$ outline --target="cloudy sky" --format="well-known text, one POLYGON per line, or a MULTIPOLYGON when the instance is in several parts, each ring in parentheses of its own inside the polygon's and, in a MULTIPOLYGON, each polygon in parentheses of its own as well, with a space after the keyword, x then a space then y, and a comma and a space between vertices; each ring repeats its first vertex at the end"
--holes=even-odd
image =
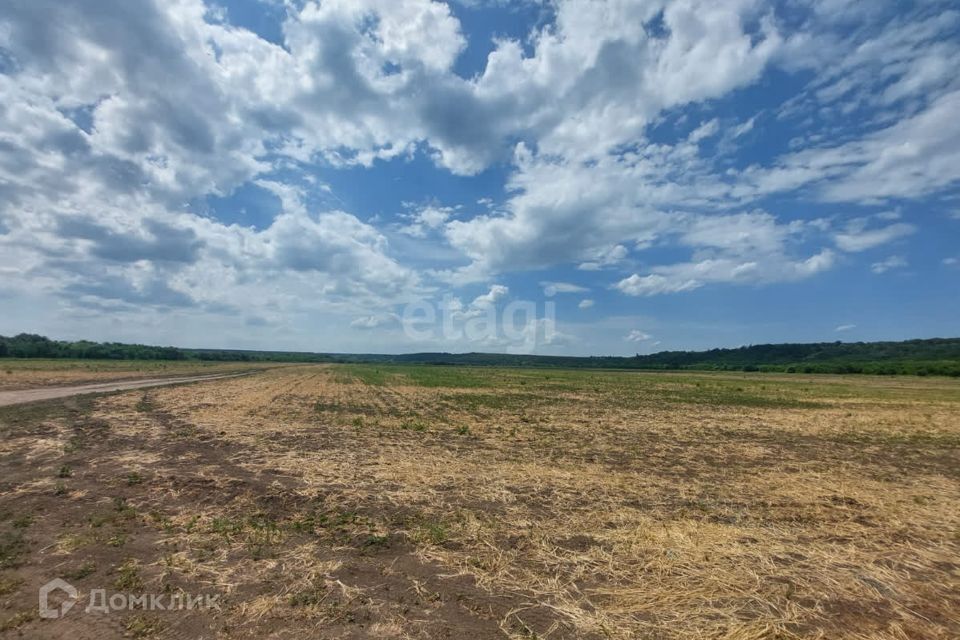
POLYGON ((545 1, 303 0, 5 0, 0 6, 0 332, 196 346, 363 352, 511 350, 520 336, 539 353, 615 354, 786 341, 895 339, 960 335, 960 17, 955 1, 741 0, 545 1), (461 331, 479 316, 492 318, 493 330, 461 331))

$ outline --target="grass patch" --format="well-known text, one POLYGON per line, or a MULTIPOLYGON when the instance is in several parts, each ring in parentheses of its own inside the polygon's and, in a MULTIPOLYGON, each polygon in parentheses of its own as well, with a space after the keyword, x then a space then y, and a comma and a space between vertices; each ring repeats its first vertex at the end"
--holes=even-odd
POLYGON ((25 581, 17 576, 0 576, 0 597, 10 595, 18 591, 25 581))
POLYGON ((68 533, 58 536, 56 545, 58 552, 66 554, 72 553, 80 549, 91 545, 97 542, 97 538, 95 534, 83 532, 85 533, 68 533))
POLYGON ((350 364, 336 367, 337 381, 346 382, 358 381, 370 386, 391 386, 402 385, 432 388, 474 388, 497 386, 496 376, 491 376, 487 370, 471 368, 422 365, 382 365, 350 364))
POLYGON ((329 596, 329 591, 322 577, 314 577, 306 588, 297 591, 289 596, 288 603, 291 607, 307 607, 319 605, 329 596))
POLYGON ((92 561, 86 561, 77 567, 63 572, 64 579, 73 580, 81 580, 91 575, 96 572, 96 563, 92 561))
POLYGON ((369 534, 364 540, 361 546, 362 550, 368 552, 372 552, 387 548, 389 545, 389 536, 383 535, 369 534))
POLYGON ((25 529, 30 527, 34 521, 34 516, 31 514, 25 514, 15 518, 11 521, 11 525, 16 529, 25 529))
POLYGON ((449 408, 472 413, 477 413, 483 411, 518 411, 549 402, 557 404, 566 402, 561 398, 549 398, 543 395, 531 393, 513 393, 509 392, 495 393, 484 393, 447 393, 441 396, 440 400, 449 408))
POLYGON ((128 559, 116 569, 116 577, 114 580, 114 586, 117 590, 126 592, 139 591, 143 586, 143 581, 140 572, 140 567, 137 560, 131 558, 128 559))
POLYGON ((153 636, 163 630, 164 626, 158 618, 151 616, 140 615, 132 618, 128 621, 125 627, 128 636, 134 638, 144 638, 153 636))
POLYGON ((658 389, 654 392, 661 400, 682 404, 694 404, 716 406, 733 406, 780 409, 806 409, 823 408, 829 405, 821 401, 806 399, 774 390, 760 389, 754 386, 718 384, 717 385, 685 386, 677 388, 658 389))
POLYGON ((368 365, 343 365, 337 368, 337 379, 342 382, 351 382, 358 381, 366 385, 375 386, 383 386, 389 383, 392 375, 385 370, 384 367, 368 365))
MULTIPOLYGON (((226 542, 230 544, 239 544, 245 547, 251 558, 258 560, 273 557, 277 545, 283 540, 284 534, 278 522, 262 513, 256 513, 246 517, 215 517, 210 521, 209 532, 218 535, 226 542)), ((316 522, 312 520, 298 520, 297 525, 301 531, 308 531, 311 523, 316 522)))
POLYGON ((438 521, 426 521, 420 523, 413 529, 412 538, 415 542, 433 545, 440 545, 447 541, 449 537, 449 527, 445 523, 438 521))
POLYGON ((18 629, 25 624, 33 620, 37 615, 34 610, 17 612, 11 616, 0 619, 0 632, 12 631, 18 629))
POLYGON ((21 529, 11 531, 0 532, 0 569, 15 568, 21 564, 23 554, 27 549, 27 543, 21 529))
POLYGON ((136 411, 143 413, 149 413, 153 412, 154 408, 153 402, 150 396, 147 392, 144 392, 139 400, 135 406, 136 411))

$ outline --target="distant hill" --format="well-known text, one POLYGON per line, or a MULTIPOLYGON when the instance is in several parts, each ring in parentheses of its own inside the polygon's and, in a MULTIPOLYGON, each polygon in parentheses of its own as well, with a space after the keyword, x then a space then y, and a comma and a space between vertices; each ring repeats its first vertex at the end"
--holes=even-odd
POLYGON ((754 345, 731 349, 714 349, 707 351, 669 351, 631 357, 600 356, 588 357, 524 355, 481 353, 419 353, 396 355, 372 354, 352 354, 214 349, 190 349, 132 344, 58 341, 34 334, 22 334, 12 337, 0 337, 0 357, 41 358, 249 361, 254 362, 317 362, 422 364, 476 366, 505 366, 656 370, 770 371, 810 373, 858 373, 873 374, 944 375, 960 377, 960 338, 944 338, 890 342, 823 343, 754 345))
POLYGON ((940 375, 960 376, 960 338, 938 339, 883 342, 780 344, 755 345, 731 349, 715 349, 707 351, 669 351, 632 357, 578 357, 469 353, 461 354, 439 353, 420 353, 391 356, 377 355, 362 355, 346 356, 352 361, 363 361, 457 365, 515 366, 663 370, 713 370, 891 374, 940 375))

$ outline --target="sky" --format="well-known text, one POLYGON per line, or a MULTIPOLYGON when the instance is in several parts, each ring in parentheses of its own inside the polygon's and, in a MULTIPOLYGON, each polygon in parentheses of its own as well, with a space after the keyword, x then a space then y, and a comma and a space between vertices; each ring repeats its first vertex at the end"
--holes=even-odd
POLYGON ((351 352, 475 351, 612 356, 778 342, 887 340, 960 336, 960 9, 954 1, 753 0, 558 0, 552 1, 304 0, 5 0, 0 6, 0 333, 183 346, 351 352))

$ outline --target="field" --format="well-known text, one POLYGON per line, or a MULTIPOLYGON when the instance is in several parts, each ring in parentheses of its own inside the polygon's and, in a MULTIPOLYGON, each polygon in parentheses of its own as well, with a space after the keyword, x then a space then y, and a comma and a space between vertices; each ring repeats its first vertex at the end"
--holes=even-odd
POLYGON ((248 377, 1 409, 0 421, 0 637, 308 638, 960 638, 960 381, 948 379, 807 376, 780 374, 690 374, 362 365, 307 365, 270 369, 248 377), (94 588, 113 593, 219 595, 221 610, 82 612, 94 588), (57 575, 80 589, 80 603, 57 621, 37 618, 37 588, 57 575))
POLYGON ((35 359, 2 359, 0 363, 0 391, 31 389, 45 386, 64 385, 75 385, 120 380, 228 373, 280 366, 275 364, 232 362, 170 361, 35 359))

